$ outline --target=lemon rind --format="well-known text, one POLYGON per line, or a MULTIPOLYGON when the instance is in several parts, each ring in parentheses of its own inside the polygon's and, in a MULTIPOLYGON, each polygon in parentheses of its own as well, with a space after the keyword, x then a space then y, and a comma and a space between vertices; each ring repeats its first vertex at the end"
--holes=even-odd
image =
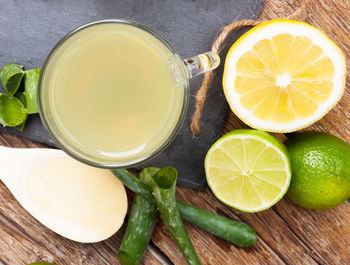
MULTIPOLYGON (((344 93, 346 78, 345 74, 346 70, 346 64, 344 55, 341 50, 327 35, 317 28, 303 22, 284 19, 279 19, 262 23, 244 34, 234 43, 227 54, 224 68, 223 81, 222 79, 224 93, 232 111, 244 122, 251 127, 257 129, 272 132, 286 133, 299 130, 309 126, 322 118, 338 103, 344 93), (312 115, 306 119, 300 120, 294 120, 293 122, 283 124, 259 119, 252 114, 241 105, 239 101, 239 95, 235 92, 234 85, 230 84, 226 84, 228 75, 235 71, 236 64, 238 60, 246 51, 250 50, 250 46, 252 46, 261 39, 265 39, 268 37, 262 36, 248 45, 250 39, 257 38, 259 33, 271 26, 275 27, 271 29, 283 28, 278 32, 274 31, 271 36, 283 33, 293 33, 293 35, 305 36, 310 38, 310 32, 315 36, 317 36, 323 40, 323 44, 315 43, 323 49, 326 55, 334 60, 334 55, 338 56, 336 59, 338 63, 334 65, 335 67, 335 73, 333 81, 334 84, 332 94, 326 102, 319 105, 319 109, 312 115), (296 25, 301 29, 308 33, 298 34, 291 29, 296 25), (241 55, 236 56, 238 46, 241 50, 241 55), (234 61, 234 63, 230 62, 230 59, 235 56, 238 57, 234 61), (294 25, 287 30, 286 29, 286 25, 294 25), (328 46, 329 49, 325 50, 324 47, 328 46), (289 30, 292 32, 285 32, 289 30)), ((315 38, 313 37, 310 39, 314 42, 315 38)), ((234 81, 234 76, 229 79, 234 81)))

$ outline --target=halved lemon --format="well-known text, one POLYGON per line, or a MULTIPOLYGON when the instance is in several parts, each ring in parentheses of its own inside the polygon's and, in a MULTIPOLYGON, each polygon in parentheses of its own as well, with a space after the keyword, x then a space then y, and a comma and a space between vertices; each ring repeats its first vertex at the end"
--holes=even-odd
POLYGON ((216 197, 224 203, 239 210, 247 212, 257 212, 269 208, 280 200, 286 192, 289 186, 291 178, 291 168, 290 159, 286 147, 276 138, 266 132, 248 129, 240 129, 227 134, 219 139, 209 150, 206 156, 205 163, 205 171, 208 184, 216 197))
POLYGON ((320 30, 306 23, 292 20, 281 19, 263 23, 255 27, 240 37, 230 49, 226 58, 223 80, 223 86, 226 97, 233 112, 248 125, 257 129, 274 132, 289 132, 298 130, 312 124, 324 116, 340 99, 344 91, 346 67, 344 55, 338 46, 333 42, 320 30))

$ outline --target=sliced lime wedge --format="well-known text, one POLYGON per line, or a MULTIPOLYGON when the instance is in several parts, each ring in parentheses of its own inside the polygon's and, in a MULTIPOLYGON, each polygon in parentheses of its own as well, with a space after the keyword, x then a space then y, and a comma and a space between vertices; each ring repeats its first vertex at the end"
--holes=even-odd
POLYGON ((289 156, 286 147, 275 137, 265 132, 247 129, 233 131, 220 138, 210 149, 207 154, 205 161, 205 168, 207 181, 211 189, 217 198, 224 203, 234 208, 247 212, 257 212, 269 208, 279 201, 286 192, 289 186, 291 178, 291 169, 289 156))

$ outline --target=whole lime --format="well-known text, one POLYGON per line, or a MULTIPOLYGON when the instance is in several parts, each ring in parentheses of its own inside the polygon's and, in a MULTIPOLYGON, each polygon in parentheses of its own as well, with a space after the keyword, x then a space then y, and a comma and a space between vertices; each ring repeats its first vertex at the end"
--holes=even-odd
POLYGON ((317 209, 328 209, 337 206, 350 197, 350 146, 340 139, 332 135, 319 132, 303 132, 290 137, 286 143, 287 148, 290 154, 292 169, 292 177, 290 187, 287 193, 288 198, 298 205, 308 208, 317 209))

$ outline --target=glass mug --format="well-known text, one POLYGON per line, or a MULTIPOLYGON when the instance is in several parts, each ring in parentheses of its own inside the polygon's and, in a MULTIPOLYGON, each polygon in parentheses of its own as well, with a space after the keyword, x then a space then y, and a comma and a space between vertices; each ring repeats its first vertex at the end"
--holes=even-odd
POLYGON ((62 150, 80 161, 94 166, 108 168, 130 167, 147 160, 164 150, 176 136, 184 120, 188 108, 189 98, 189 79, 193 77, 216 68, 220 62, 218 55, 212 52, 205 53, 183 61, 170 44, 157 33, 140 24, 124 20, 109 19, 90 23, 73 30, 60 40, 49 54, 43 66, 40 77, 38 91, 39 113, 44 125, 52 138, 62 150))

